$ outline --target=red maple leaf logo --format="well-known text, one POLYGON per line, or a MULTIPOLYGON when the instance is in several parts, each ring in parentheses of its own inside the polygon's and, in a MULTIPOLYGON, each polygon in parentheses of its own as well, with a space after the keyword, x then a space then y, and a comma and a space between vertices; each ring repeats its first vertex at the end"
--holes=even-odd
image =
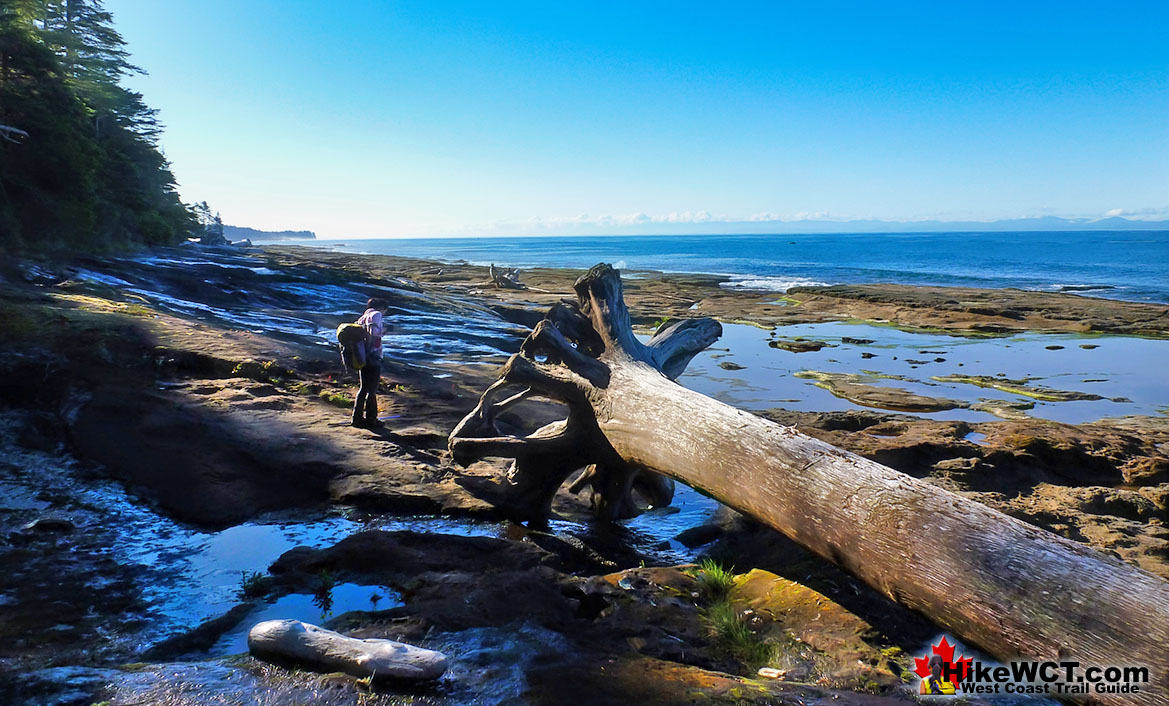
MULTIPOLYGON (((948 673, 953 674, 955 669, 960 677, 953 681, 957 690, 962 690, 959 682, 963 680, 969 675, 972 668, 973 659, 960 654, 956 660, 954 656, 956 646, 948 642, 947 637, 943 636, 942 640, 937 645, 931 645, 933 655, 937 655, 942 658, 943 678, 948 673)), ((914 672, 922 678, 928 678, 931 674, 929 663, 931 653, 921 657, 914 657, 915 667, 914 672)))

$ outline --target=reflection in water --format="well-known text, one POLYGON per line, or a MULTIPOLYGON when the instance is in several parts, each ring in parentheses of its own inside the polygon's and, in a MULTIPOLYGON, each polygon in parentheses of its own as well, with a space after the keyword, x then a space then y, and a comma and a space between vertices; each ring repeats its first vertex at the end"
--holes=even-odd
POLYGON ((324 620, 331 617, 333 604, 332 589, 330 586, 329 588, 320 588, 313 596, 312 601, 314 605, 320 609, 320 619, 324 620))
POLYGON ((313 595, 312 603, 320 609, 322 620, 328 618, 332 614, 334 581, 331 575, 326 569, 322 569, 319 579, 319 584, 313 595))
POLYGON ((325 588, 320 586, 311 594, 288 594, 260 604, 237 626, 223 635, 209 652, 210 656, 220 656, 247 652, 247 634, 251 627, 266 620, 291 619, 319 625, 331 618, 352 611, 367 611, 376 606, 383 611, 403 604, 399 593, 386 587, 347 583, 340 583, 325 588))

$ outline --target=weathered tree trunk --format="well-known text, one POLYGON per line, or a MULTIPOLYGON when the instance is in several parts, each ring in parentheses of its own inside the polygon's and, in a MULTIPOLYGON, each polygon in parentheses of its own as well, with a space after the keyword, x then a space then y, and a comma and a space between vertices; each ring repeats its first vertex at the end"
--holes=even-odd
POLYGON ((648 472, 675 478, 770 526, 857 575, 890 598, 923 613, 943 627, 1001 659, 1079 660, 1084 665, 1148 666, 1151 680, 1138 694, 1093 695, 1101 703, 1169 704, 1169 583, 1128 564, 1005 515, 973 501, 717 401, 672 382, 693 356, 722 334, 717 322, 702 320, 674 324, 643 345, 632 333, 617 271, 599 264, 576 283, 579 302, 556 305, 536 328, 474 409, 451 434, 450 449, 459 462, 490 456, 515 458, 506 484, 514 493, 510 506, 518 515, 537 520, 548 512, 553 494, 573 471, 595 463, 594 482, 609 516, 619 516, 637 476, 648 472), (550 397, 567 405, 567 418, 523 436, 499 434, 497 421, 500 411, 530 396, 550 397), (510 388, 520 392, 499 401, 510 388))

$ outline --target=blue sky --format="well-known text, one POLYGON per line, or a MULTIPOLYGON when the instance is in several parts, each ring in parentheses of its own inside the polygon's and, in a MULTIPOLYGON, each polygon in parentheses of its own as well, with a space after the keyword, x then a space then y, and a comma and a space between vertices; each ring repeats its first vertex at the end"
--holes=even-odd
POLYGON ((311 229, 323 237, 619 232, 630 224, 821 218, 984 220, 1035 215, 1169 217, 1169 3, 871 3, 769 3, 720 7, 713 3, 543 3, 262 0, 106 0, 135 60, 150 74, 131 80, 168 125, 162 141, 186 200, 207 200, 231 223, 269 229, 311 229))

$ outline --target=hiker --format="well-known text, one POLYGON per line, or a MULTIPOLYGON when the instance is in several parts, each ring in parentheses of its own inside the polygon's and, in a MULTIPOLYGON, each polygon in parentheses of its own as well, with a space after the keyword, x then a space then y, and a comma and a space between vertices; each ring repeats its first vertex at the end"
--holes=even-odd
POLYGON ((377 388, 380 381, 382 353, 382 339, 387 327, 384 321, 384 316, 388 307, 388 302, 382 298, 374 297, 368 300, 365 311, 356 323, 362 326, 368 335, 365 347, 366 358, 365 363, 359 370, 360 386, 355 401, 351 422, 354 427, 372 428, 380 426, 376 396, 377 388))

